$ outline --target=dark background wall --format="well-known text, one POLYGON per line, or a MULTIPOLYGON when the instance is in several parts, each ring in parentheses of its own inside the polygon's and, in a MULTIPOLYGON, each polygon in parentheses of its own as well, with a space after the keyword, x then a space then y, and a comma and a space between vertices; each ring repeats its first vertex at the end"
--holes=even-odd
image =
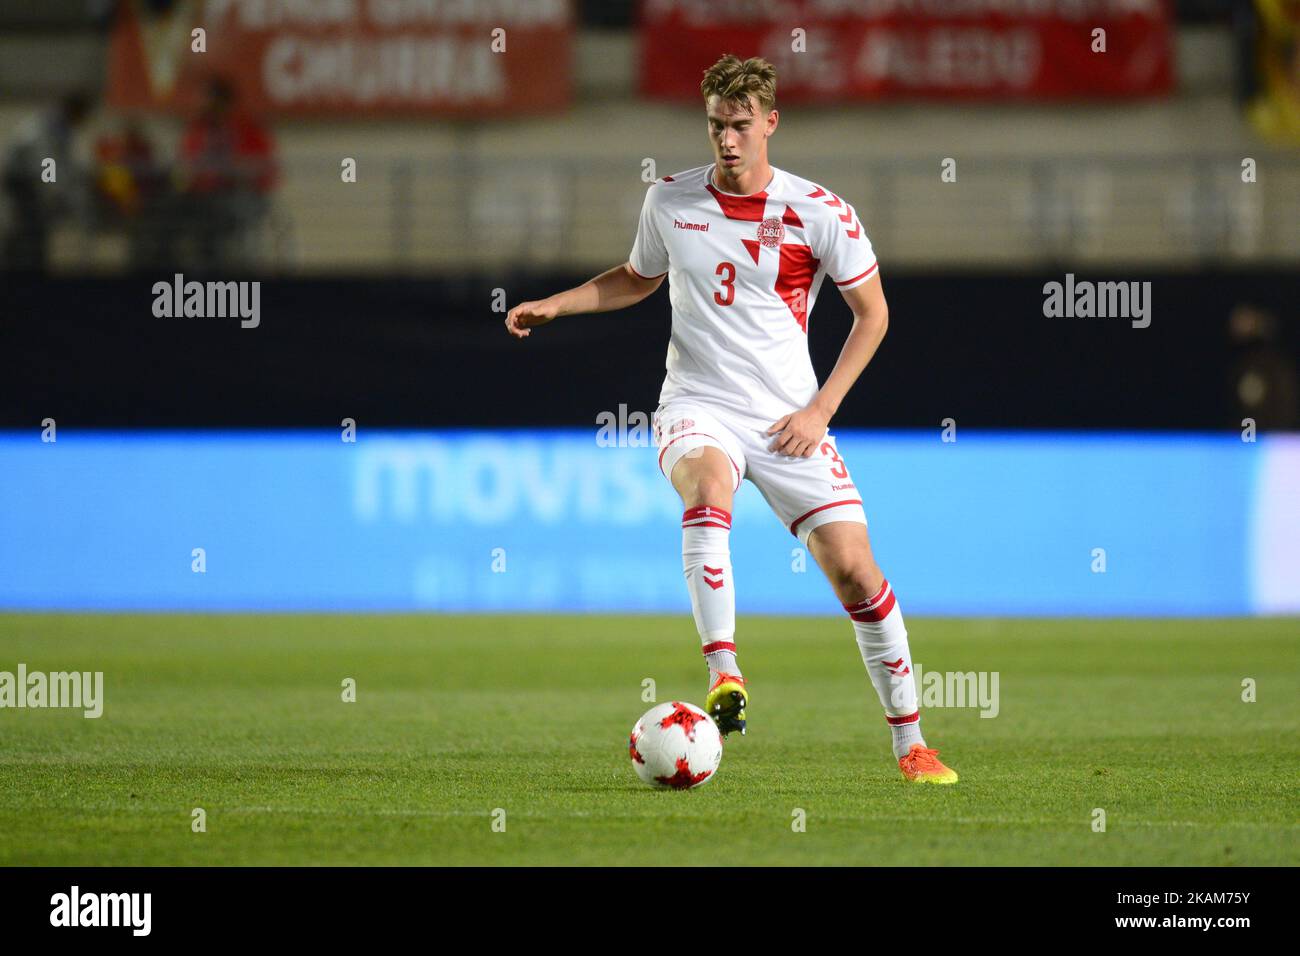
MULTIPOLYGON (((62 427, 335 427, 344 416, 370 427, 555 426, 593 423, 598 412, 626 403, 631 410, 654 410, 670 331, 667 286, 631 311, 564 318, 519 343, 508 337, 491 305, 493 287, 505 287, 510 305, 576 284, 588 276, 549 276, 510 280, 285 279, 262 282, 260 328, 242 330, 237 319, 154 317, 152 285, 162 277, 51 280, 0 278, 0 428, 31 428, 50 416, 62 427)), ((1153 281, 1153 321, 1148 329, 1134 329, 1126 319, 1044 318, 1042 284, 1065 278, 1063 272, 1039 275, 886 275, 892 322, 884 346, 836 418, 836 427, 933 427, 949 416, 965 427, 1173 429, 1237 428, 1243 413, 1234 396, 1243 365, 1263 354, 1293 380, 1300 356, 1294 321, 1300 277, 1282 272, 1129 276, 1153 281), (1229 337, 1229 316, 1242 304, 1271 312, 1280 319, 1272 343, 1244 344, 1229 337)), ((810 345, 820 378, 831 369, 849 327, 850 313, 832 287, 825 286, 811 321, 810 345)), ((1111 269, 1105 276, 1076 275, 1080 279, 1116 279, 1124 274, 1111 269)), ((1261 426, 1295 427, 1280 419, 1260 422, 1261 426)))

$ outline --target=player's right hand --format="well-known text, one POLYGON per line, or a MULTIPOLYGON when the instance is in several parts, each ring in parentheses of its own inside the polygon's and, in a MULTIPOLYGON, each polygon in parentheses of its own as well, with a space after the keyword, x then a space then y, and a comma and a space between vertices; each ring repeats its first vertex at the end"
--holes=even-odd
POLYGON ((548 300, 522 302, 510 310, 505 320, 505 324, 509 333, 518 338, 527 337, 530 333, 530 328, 544 324, 554 319, 558 313, 558 307, 548 300))

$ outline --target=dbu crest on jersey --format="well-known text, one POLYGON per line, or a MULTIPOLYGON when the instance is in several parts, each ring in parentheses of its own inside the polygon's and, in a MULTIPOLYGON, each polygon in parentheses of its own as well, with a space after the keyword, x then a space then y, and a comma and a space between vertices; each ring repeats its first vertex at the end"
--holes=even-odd
POLYGON ((782 220, 776 217, 767 217, 758 224, 757 237, 761 245, 770 248, 778 248, 784 237, 784 226, 782 220))

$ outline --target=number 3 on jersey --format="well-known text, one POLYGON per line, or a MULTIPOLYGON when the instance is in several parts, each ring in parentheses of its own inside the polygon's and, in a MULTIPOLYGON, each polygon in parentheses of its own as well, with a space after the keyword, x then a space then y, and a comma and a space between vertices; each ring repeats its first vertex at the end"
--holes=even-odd
POLYGON ((714 273, 721 278, 721 283, 726 295, 715 290, 713 296, 718 305, 727 306, 733 304, 735 297, 735 288, 734 283, 736 275, 736 267, 732 262, 722 261, 718 265, 714 273))

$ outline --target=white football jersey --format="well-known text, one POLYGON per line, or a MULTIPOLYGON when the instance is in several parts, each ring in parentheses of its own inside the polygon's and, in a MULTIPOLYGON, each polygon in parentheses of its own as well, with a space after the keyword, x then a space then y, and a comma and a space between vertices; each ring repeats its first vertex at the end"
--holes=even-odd
POLYGON ((712 184, 713 163, 659 179, 648 188, 629 262, 641 277, 669 276, 672 328, 660 403, 689 398, 719 406, 761 429, 808 404, 819 389, 807 346, 807 324, 825 275, 838 287, 847 290, 868 281, 878 270, 872 246, 851 205, 812 182, 774 167, 767 188, 747 197, 723 192, 712 184))

